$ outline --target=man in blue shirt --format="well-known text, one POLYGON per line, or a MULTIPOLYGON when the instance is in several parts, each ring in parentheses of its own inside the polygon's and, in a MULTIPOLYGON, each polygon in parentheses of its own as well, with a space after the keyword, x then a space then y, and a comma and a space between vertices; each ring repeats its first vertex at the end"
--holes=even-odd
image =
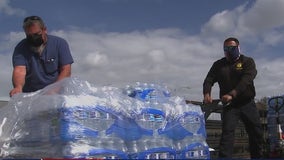
POLYGON ((33 92, 43 88, 48 85, 65 78, 71 76, 71 64, 73 63, 73 59, 70 51, 68 43, 63 39, 56 36, 48 35, 46 27, 43 21, 40 17, 36 16, 31 16, 24 19, 23 28, 26 34, 26 38, 19 42, 15 48, 12 59, 13 59, 13 68, 12 80, 14 88, 10 92, 10 96, 14 96, 12 95, 23 92, 33 92))

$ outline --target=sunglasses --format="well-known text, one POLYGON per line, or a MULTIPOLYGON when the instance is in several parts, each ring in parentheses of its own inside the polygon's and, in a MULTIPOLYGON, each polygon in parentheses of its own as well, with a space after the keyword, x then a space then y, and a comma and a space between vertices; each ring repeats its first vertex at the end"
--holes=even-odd
POLYGON ((27 17, 24 19, 24 23, 31 20, 35 20, 42 21, 42 19, 40 17, 36 16, 30 16, 28 17, 27 17))
POLYGON ((228 52, 233 51, 239 47, 237 46, 224 46, 224 48, 223 48, 225 52, 228 52))

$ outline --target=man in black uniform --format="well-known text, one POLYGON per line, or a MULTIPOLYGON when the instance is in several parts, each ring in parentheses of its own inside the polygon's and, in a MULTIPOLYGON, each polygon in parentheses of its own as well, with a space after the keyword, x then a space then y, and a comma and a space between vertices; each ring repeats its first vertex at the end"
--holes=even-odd
POLYGON ((263 138, 259 114, 254 101, 255 93, 255 89, 253 81, 257 74, 255 63, 252 58, 240 54, 239 40, 231 36, 224 41, 224 51, 225 57, 215 61, 208 73, 204 81, 203 86, 204 103, 207 104, 212 103, 211 89, 215 82, 218 83, 220 90, 219 95, 221 100, 225 107, 224 108, 222 116, 222 136, 220 142, 220 148, 219 157, 232 158, 234 139, 234 132, 240 118, 242 120, 249 137, 249 147, 251 155, 251 158, 262 158, 262 146, 263 138))

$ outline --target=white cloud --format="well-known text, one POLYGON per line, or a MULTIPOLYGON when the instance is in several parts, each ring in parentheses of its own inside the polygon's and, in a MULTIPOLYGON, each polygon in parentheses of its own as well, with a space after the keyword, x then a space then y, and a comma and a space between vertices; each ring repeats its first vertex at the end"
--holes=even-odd
POLYGON ((263 37, 262 35, 263 43, 264 44, 270 46, 275 46, 282 45, 279 43, 282 43, 284 39, 283 30, 280 31, 276 30, 270 30, 272 31, 268 31, 263 37))
POLYGON ((12 75, 12 63, 11 54, 0 54, 0 62, 1 74, 0 87, 1 85, 0 95, 1 99, 3 97, 7 97, 9 96, 9 92, 12 88, 12 81, 11 83, 12 75))
POLYGON ((221 12, 217 13, 210 18, 210 19, 204 26, 201 30, 201 33, 207 36, 219 36, 227 35, 229 33, 235 36, 237 28, 238 30, 239 25, 239 18, 244 14, 246 5, 242 5, 238 7, 230 11, 231 10, 225 10, 221 12))
POLYGON ((26 13, 23 9, 15 8, 11 7, 9 4, 9 0, 1 0, 0 3, 0 14, 1 12, 7 15, 11 15, 9 16, 14 15, 21 16, 26 14, 26 13))
POLYGON ((271 61, 267 61, 267 59, 260 59, 256 60, 256 62, 258 69, 258 75, 256 80, 255 83, 257 91, 262 95, 260 96, 266 96, 283 95, 284 93, 284 85, 283 80, 284 70, 281 68, 284 68, 284 63, 283 65, 284 58, 282 58, 275 60, 271 61))
POLYGON ((161 50, 153 50, 148 53, 148 54, 151 59, 151 61, 152 59, 154 63, 159 63, 164 61, 165 59, 165 53, 161 50))
MULTIPOLYGON (((258 36, 266 37, 267 34, 271 34, 271 30, 278 29, 281 27, 284 27, 284 17, 282 16, 284 13, 284 0, 275 0, 271 1, 263 0, 257 0, 251 7, 249 3, 245 3, 244 5, 239 6, 232 10, 225 10, 214 15, 210 19, 201 29, 203 35, 208 36, 221 36, 225 37, 229 34, 230 35, 236 36, 243 39, 248 38, 252 41, 258 39, 258 36)), ((274 34, 277 31, 273 31, 274 34)))
POLYGON ((86 55, 85 59, 86 65, 89 65, 94 67, 97 66, 102 66, 102 67, 106 65, 108 62, 108 57, 106 55, 98 53, 90 53, 86 55))
POLYGON ((212 16, 208 23, 206 24, 205 25, 202 29, 203 34, 209 35, 213 33, 215 34, 218 33, 227 33, 231 31, 235 28, 235 22, 234 18, 233 13, 227 10, 225 10, 212 16))
POLYGON ((255 4, 248 11, 241 15, 240 23, 251 31, 256 32, 261 32, 267 29, 271 29, 283 26, 284 24, 284 17, 282 16, 284 13, 284 1, 282 0, 275 0, 271 1, 263 0, 259 0, 255 2, 255 4))
POLYGON ((5 35, 0 35, 0 40, 4 43, 0 43, 0 51, 1 53, 5 53, 5 54, 9 52, 11 53, 16 44, 25 36, 24 33, 25 32, 11 32, 5 35))

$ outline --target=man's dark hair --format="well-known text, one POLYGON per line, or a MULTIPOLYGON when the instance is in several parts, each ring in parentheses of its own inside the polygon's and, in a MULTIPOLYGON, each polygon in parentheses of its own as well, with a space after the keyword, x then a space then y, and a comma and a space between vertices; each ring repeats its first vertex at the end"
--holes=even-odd
POLYGON ((239 45, 239 40, 237 38, 233 37, 231 37, 227 38, 224 42, 224 44, 227 42, 232 41, 236 42, 237 45, 239 45))

